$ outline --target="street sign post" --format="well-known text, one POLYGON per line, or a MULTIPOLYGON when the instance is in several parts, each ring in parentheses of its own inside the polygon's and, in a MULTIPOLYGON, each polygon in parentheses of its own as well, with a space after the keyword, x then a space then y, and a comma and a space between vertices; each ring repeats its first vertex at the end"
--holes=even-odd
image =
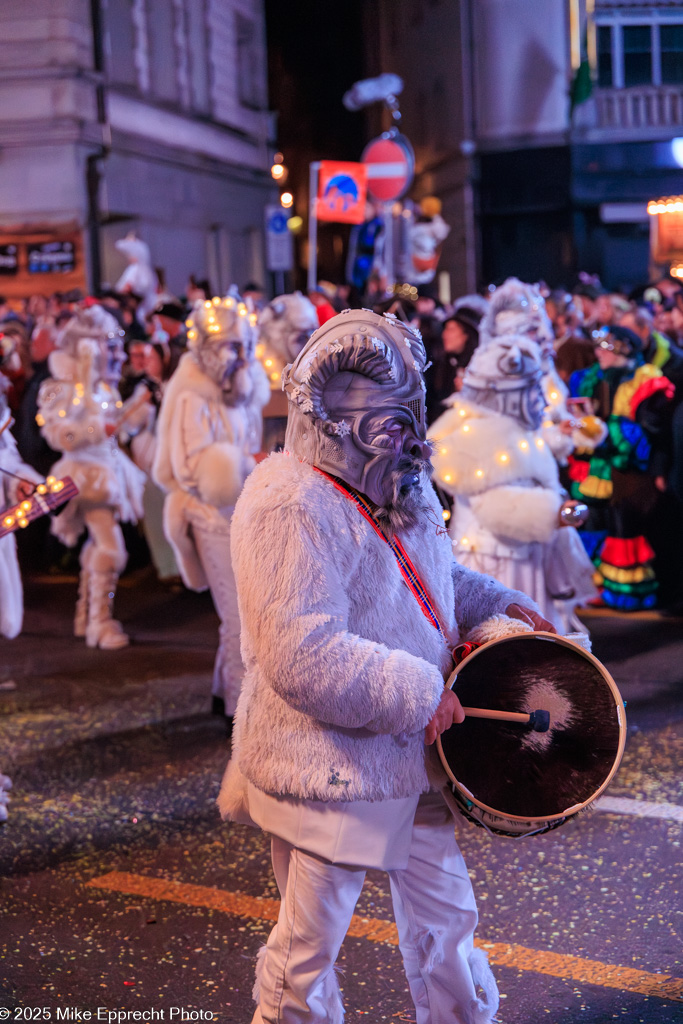
POLYGON ((292 271, 293 267, 293 243, 291 233, 288 227, 288 214, 281 206, 273 204, 265 207, 266 232, 266 261, 268 270, 274 272, 292 271))
POLYGON ((318 221, 358 224, 363 222, 365 218, 366 194, 366 168, 362 163, 356 162, 328 161, 317 161, 309 164, 309 217, 307 285, 309 292, 316 288, 317 282, 317 229, 318 221))
POLYGON ((382 204, 384 227, 384 260, 387 291, 393 288, 395 278, 394 255, 394 222, 392 212, 392 203, 403 196, 412 184, 414 172, 414 154, 410 142, 395 129, 371 141, 365 148, 362 155, 362 163, 367 167, 367 188, 370 195, 382 204))
POLYGON ((293 270, 294 262, 293 239, 288 226, 288 213, 279 205, 272 204, 265 207, 266 239, 266 265, 268 270, 275 274, 275 294, 281 294, 285 289, 284 279, 285 272, 293 270))
POLYGON ((398 133, 392 135, 388 133, 373 140, 365 147, 361 159, 367 170, 367 188, 371 196, 382 202, 390 202, 403 196, 412 183, 414 170, 414 156, 412 148, 407 139, 398 133))

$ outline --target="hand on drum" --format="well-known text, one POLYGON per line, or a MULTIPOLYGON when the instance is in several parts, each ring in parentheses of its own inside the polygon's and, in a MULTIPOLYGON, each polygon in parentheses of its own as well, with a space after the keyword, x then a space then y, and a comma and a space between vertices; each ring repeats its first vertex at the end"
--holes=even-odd
POLYGON ((553 633, 557 633, 556 629, 552 623, 545 619, 538 613, 528 607, 517 604, 511 604, 506 609, 505 614, 510 617, 518 619, 532 626, 535 631, 543 631, 553 633))
POLYGON ((451 689, 446 688, 443 693, 439 704, 434 715, 425 729, 425 743, 429 745, 433 744, 438 736, 447 730, 454 724, 462 723, 465 718, 461 703, 451 689))

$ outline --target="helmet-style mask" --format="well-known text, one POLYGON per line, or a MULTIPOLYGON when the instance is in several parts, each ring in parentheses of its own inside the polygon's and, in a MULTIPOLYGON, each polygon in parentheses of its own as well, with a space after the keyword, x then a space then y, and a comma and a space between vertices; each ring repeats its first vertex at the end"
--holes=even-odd
POLYGON ((545 403, 541 382, 542 376, 541 353, 538 345, 525 336, 511 336, 505 335, 490 339, 487 345, 476 350, 464 374, 461 395, 463 399, 514 419, 526 430, 537 430, 542 423, 545 403))
MULTIPOLYGON (((318 326, 318 320, 315 306, 307 297, 297 291, 291 294, 280 295, 270 301, 260 314, 258 320, 259 345, 263 347, 263 359, 270 358, 274 363, 279 360, 280 374, 284 365, 294 360, 318 326)), ((266 369, 270 371, 272 366, 268 365, 266 369)))
POLYGON ((122 365, 127 361, 123 341, 125 333, 116 319, 101 306, 96 303, 76 310, 73 317, 66 323, 56 337, 56 352, 52 353, 50 364, 55 376, 70 378, 76 374, 76 363, 78 359, 79 344, 83 340, 93 341, 98 349, 92 364, 93 383, 97 381, 104 381, 110 388, 117 388, 120 382, 122 365))
POLYGON ((554 350, 554 334, 552 324, 546 310, 545 301, 539 290, 538 286, 525 283, 516 278, 508 278, 491 296, 489 308, 480 325, 480 332, 483 344, 496 337, 509 335, 520 336, 524 335, 539 344, 544 363, 544 371, 551 369, 554 350))
POLYGON ((186 324, 188 328, 188 346, 196 363, 207 376, 221 388, 224 402, 229 405, 245 404, 250 398, 253 390, 253 380, 248 368, 254 359, 255 343, 255 314, 232 292, 227 297, 196 301, 186 324))
MULTIPOLYGON (((393 315, 357 310, 346 310, 326 322, 312 336, 293 364, 284 368, 283 385, 290 402, 285 446, 291 453, 341 479, 368 497, 380 510, 395 509, 412 493, 419 493, 422 469, 430 469, 426 433, 423 371, 426 359, 420 332, 406 326, 393 315)), ((392 525, 412 525, 411 515, 387 515, 392 525)))

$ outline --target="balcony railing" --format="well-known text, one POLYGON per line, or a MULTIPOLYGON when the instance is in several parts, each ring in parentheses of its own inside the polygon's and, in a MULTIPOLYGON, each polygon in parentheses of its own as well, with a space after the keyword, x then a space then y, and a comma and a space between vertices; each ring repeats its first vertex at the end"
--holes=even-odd
POLYGON ((683 124, 683 86, 653 86, 649 85, 617 89, 599 88, 595 90, 595 128, 604 131, 632 132, 637 134, 654 132, 680 128, 683 124))

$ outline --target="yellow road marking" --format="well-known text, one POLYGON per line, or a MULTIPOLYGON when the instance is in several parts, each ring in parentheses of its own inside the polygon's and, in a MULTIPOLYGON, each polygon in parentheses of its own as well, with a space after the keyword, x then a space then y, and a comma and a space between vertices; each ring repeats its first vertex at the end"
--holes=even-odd
MULTIPOLYGON (((536 950, 513 943, 490 943, 477 940, 476 944, 487 951, 492 964, 544 974, 585 984, 607 987, 668 1000, 683 1001, 683 979, 665 975, 660 975, 571 955, 536 950)), ((278 920, 279 900, 249 896, 205 886, 148 877, 131 873, 114 871, 90 880, 88 886, 125 894, 213 909, 240 917, 272 921, 278 920)), ((397 929, 393 922, 353 915, 348 936, 398 945, 397 929)))

